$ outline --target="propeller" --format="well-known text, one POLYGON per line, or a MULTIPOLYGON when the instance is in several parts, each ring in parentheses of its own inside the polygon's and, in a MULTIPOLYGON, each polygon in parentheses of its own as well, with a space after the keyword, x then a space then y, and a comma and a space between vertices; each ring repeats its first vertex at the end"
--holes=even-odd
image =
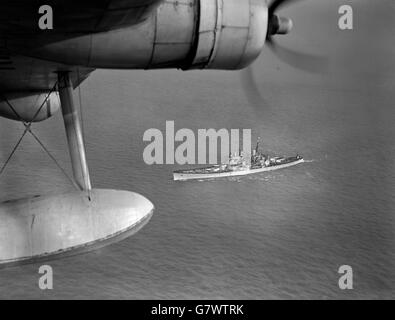
MULTIPOLYGON (((282 7, 302 0, 273 0, 268 8, 268 29, 266 37, 266 43, 269 49, 282 61, 296 68, 312 73, 321 73, 325 71, 327 67, 327 59, 321 56, 300 52, 280 46, 275 40, 275 36, 289 34, 293 28, 293 24, 292 20, 286 17, 279 16, 275 13, 282 7)), ((249 102, 255 106, 263 104, 267 106, 260 93, 253 74, 253 69, 251 66, 241 73, 243 87, 249 102)))
POLYGON ((243 88, 244 91, 248 100, 251 105, 256 106, 264 104, 266 106, 268 106, 261 94, 259 90, 254 76, 253 69, 250 65, 249 67, 243 70, 241 74, 241 81, 243 88))

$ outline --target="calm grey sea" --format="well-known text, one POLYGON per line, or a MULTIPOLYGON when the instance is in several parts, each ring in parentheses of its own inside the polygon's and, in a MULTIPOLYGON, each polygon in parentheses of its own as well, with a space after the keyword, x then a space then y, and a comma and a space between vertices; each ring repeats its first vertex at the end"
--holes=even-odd
MULTIPOLYGON (((91 253, 49 262, 54 269, 54 291, 42 292, 37 287, 39 263, 0 270, 0 298, 79 299, 217 298, 238 299, 273 298, 332 299, 395 298, 395 171, 394 42, 389 40, 395 29, 393 3, 383 0, 378 7, 367 1, 355 1, 356 26, 353 32, 340 32, 337 28, 337 5, 314 8, 309 5, 304 12, 300 5, 289 11, 300 24, 293 37, 278 40, 284 46, 327 54, 330 59, 330 69, 326 75, 310 75, 281 63, 267 49, 255 66, 255 75, 268 105, 251 106, 243 94, 238 73, 223 72, 139 71, 96 71, 81 87, 84 124, 92 182, 95 187, 131 190, 145 195, 155 203, 156 211, 150 223, 136 235, 122 242, 91 253), (141 140, 146 129, 153 128, 165 130, 165 120, 174 120, 176 129, 223 128, 251 128, 254 139, 260 135, 264 149, 279 154, 301 153, 308 160, 305 164, 282 171, 245 177, 199 182, 172 182, 172 171, 180 166, 147 166, 141 157, 146 144, 141 140), (342 291, 338 288, 338 268, 346 263, 354 269, 354 290, 342 291), (372 30, 372 15, 378 25, 372 30), (305 15, 312 21, 303 23, 305 15)), ((28 137, 0 181, 0 200, 36 194, 65 192, 73 189, 35 141, 28 137)), ((69 169, 68 155, 61 116, 57 115, 48 121, 35 126, 35 130, 62 165, 69 169)), ((0 118, 0 162, 4 161, 24 128, 17 123, 0 118)))

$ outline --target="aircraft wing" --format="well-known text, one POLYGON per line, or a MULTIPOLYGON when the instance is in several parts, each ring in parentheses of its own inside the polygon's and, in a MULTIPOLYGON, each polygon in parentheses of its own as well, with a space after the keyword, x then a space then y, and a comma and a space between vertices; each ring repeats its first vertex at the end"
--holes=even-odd
POLYGON ((87 78, 94 69, 82 67, 64 65, 21 56, 13 56, 8 60, 0 60, 0 92, 50 91, 53 88, 57 81, 57 75, 56 71, 71 71, 72 81, 74 87, 78 87, 81 82, 87 78), (3 64, 7 61, 10 64, 3 64))
POLYGON ((45 4, 52 6, 54 17, 54 28, 57 33, 67 33, 71 34, 89 32, 89 33, 106 31, 139 23, 146 18, 154 7, 159 4, 162 0, 50 0, 42 2, 35 0, 2 0, 0 6, 0 35, 5 36, 11 34, 32 34, 41 33, 37 27, 39 15, 38 10, 41 5, 45 4))
POLYGON ((60 64, 27 57, 20 52, 10 52, 7 48, 7 41, 19 41, 33 46, 42 44, 48 41, 54 41, 77 36, 86 33, 103 32, 136 24, 142 22, 162 0, 49 0, 44 3, 52 7, 54 19, 54 30, 44 32, 38 28, 38 21, 40 17, 38 10, 43 3, 35 0, 2 0, 0 4, 0 91, 5 92, 13 91, 50 90, 57 81, 56 71, 72 70, 72 81, 75 88, 95 69, 60 64))

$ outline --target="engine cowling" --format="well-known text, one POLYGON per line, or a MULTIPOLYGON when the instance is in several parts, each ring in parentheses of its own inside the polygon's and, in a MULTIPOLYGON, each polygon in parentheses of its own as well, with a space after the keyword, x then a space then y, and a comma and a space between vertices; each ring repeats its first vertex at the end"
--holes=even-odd
POLYGON ((94 68, 139 69, 177 68, 186 70, 191 69, 223 69, 227 70, 240 69, 252 63, 260 53, 265 43, 268 21, 268 12, 266 4, 263 0, 167 0, 162 3, 147 20, 135 26, 103 33, 85 35, 60 41, 54 41, 48 38, 48 42, 37 49, 33 44, 28 54, 38 58, 74 65, 81 65, 94 68))
POLYGON ((262 50, 265 42, 268 23, 268 14, 266 3, 261 0, 200 0, 199 15, 199 21, 196 42, 196 53, 190 68, 231 69, 241 69, 249 65, 258 57, 262 50))

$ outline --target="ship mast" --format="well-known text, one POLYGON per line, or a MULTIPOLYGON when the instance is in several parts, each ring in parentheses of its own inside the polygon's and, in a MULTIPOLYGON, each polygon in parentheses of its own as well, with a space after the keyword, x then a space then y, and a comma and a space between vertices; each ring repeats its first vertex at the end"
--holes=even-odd
POLYGON ((257 155, 258 153, 259 147, 260 137, 258 137, 255 150, 256 152, 257 155))

